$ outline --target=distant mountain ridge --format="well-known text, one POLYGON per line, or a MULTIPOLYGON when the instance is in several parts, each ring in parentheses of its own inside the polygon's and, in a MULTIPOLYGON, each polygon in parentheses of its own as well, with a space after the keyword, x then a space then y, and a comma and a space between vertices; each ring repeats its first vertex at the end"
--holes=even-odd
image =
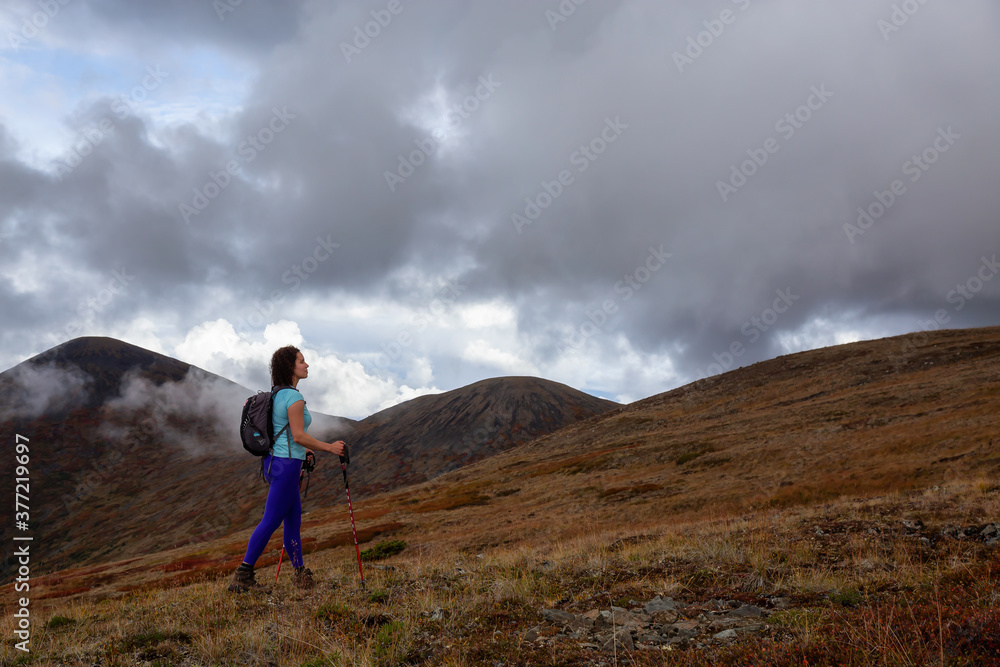
POLYGON ((359 478, 373 490, 387 490, 401 485, 425 481, 440 474, 524 443, 536 437, 554 432, 569 424, 598 415, 621 406, 616 403, 589 395, 562 384, 534 377, 504 377, 484 380, 452 391, 419 397, 379 412, 358 422, 351 437, 352 450, 369 459, 397 460, 397 466, 380 466, 372 470, 363 469, 359 478))
POLYGON ((182 381, 192 366, 173 358, 107 337, 82 337, 74 339, 34 356, 0 375, 0 399, 7 403, 17 400, 13 379, 26 367, 52 367, 68 372, 80 371, 87 376, 86 397, 82 405, 78 404, 72 407, 89 408, 101 406, 108 400, 118 395, 122 381, 127 373, 139 371, 140 376, 156 384, 182 381))

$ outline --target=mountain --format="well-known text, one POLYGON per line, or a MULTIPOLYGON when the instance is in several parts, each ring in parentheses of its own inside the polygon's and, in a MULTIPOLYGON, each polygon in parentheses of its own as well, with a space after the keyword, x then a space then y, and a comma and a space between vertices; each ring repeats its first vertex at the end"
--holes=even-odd
POLYGON ((35 416, 45 414, 51 417, 58 417, 75 408, 95 408, 118 395, 126 374, 133 373, 158 385, 167 382, 178 382, 183 380, 191 366, 172 358, 106 337, 84 337, 69 341, 29 359, 0 375, 0 404, 6 413, 15 409, 27 410, 35 416))
MULTIPOLYGON (((533 377, 506 377, 485 380, 445 393, 423 396, 386 409, 358 422, 350 439, 351 452, 364 462, 355 474, 363 487, 372 491, 385 490, 428 480, 441 474, 514 447, 578 421, 618 408, 619 404, 592 396, 558 383, 533 377)), ((330 475, 334 479, 339 472, 334 470, 330 475)))
MULTIPOLYGON (((47 545, 44 566, 55 568, 138 554, 221 536, 254 525, 260 517, 267 488, 257 478, 258 462, 242 450, 237 435, 240 410, 251 390, 196 367, 110 338, 82 338, 67 342, 0 374, 1 438, 12 447, 18 434, 30 439, 31 527, 47 545)), ((476 461, 577 420, 593 416, 618 405, 548 381, 532 378, 499 378, 435 396, 420 397, 357 422, 314 412, 313 434, 328 439, 345 438, 351 446, 351 485, 355 497, 431 479, 464 463, 476 461)), ((342 502, 343 482, 338 461, 319 452, 319 466, 309 484, 308 508, 342 502)), ((13 494, 13 455, 0 459, 0 488, 13 494)), ((12 526, 0 527, 0 540, 9 539, 12 526)), ((0 573, 6 575, 12 563, 6 560, 0 573)))

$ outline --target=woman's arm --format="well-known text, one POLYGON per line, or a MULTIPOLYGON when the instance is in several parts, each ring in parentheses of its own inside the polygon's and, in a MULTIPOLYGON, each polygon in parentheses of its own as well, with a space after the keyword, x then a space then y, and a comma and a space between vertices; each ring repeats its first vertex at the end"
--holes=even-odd
POLYGON ((306 433, 304 426, 304 401, 297 401, 288 407, 288 419, 293 440, 304 447, 328 452, 339 456, 343 456, 345 443, 339 440, 331 443, 325 443, 306 433))

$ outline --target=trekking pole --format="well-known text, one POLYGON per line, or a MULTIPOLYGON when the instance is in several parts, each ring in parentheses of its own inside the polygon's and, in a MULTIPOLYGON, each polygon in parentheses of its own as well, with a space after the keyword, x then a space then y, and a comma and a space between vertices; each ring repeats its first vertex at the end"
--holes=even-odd
POLYGON ((365 589, 364 573, 362 568, 360 552, 353 513, 353 509, 350 496, 348 479, 347 474, 347 465, 349 462, 349 452, 345 443, 344 450, 344 455, 340 457, 348 502, 354 540, 358 562, 362 590, 365 589))
POLYGON ((279 558, 279 562, 277 568, 275 579, 275 584, 277 583, 284 552, 285 550, 283 546, 279 558))

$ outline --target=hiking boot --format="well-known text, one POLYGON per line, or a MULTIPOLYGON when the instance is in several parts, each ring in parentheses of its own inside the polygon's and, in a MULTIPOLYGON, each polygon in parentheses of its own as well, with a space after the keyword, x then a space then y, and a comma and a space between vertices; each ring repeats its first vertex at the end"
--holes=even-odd
POLYGON ((311 589, 315 584, 311 570, 305 567, 294 569, 293 584, 296 588, 305 589, 311 589))
POLYGON ((227 590, 234 592, 241 593, 249 591, 267 594, 271 592, 269 588, 256 582, 255 578, 255 574, 252 566, 247 566, 244 564, 237 569, 227 590))

